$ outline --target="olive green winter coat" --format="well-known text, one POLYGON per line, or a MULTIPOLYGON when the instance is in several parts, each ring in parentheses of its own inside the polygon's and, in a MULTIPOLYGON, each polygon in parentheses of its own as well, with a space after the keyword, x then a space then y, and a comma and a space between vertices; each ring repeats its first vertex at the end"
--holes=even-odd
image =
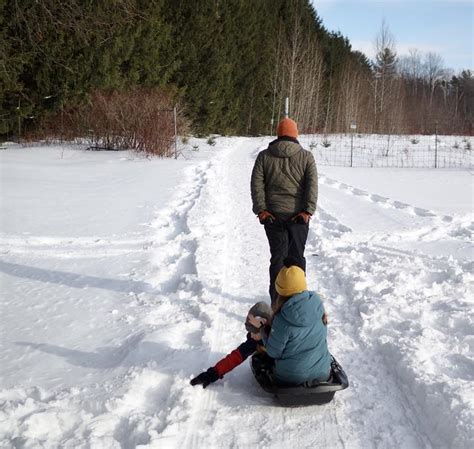
POLYGON ((259 153, 255 162, 251 178, 251 191, 253 206, 253 212, 257 214, 265 209, 280 218, 287 219, 302 211, 314 214, 317 202, 318 188, 317 169, 313 154, 309 151, 303 149, 296 139, 283 137, 271 142, 268 148, 259 153))

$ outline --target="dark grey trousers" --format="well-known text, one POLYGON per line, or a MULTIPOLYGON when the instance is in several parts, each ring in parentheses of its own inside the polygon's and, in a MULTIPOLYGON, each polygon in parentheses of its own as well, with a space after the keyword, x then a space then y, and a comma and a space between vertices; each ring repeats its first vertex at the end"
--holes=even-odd
POLYGON ((284 265, 283 261, 286 257, 291 256, 297 260, 299 267, 306 271, 306 261, 304 256, 305 246, 309 229, 309 224, 304 224, 296 223, 290 220, 283 220, 278 218, 272 223, 265 223, 265 230, 269 243, 271 256, 269 272, 270 276, 270 281, 269 292, 272 304, 276 301, 277 294, 275 288, 275 281, 279 272, 284 265))

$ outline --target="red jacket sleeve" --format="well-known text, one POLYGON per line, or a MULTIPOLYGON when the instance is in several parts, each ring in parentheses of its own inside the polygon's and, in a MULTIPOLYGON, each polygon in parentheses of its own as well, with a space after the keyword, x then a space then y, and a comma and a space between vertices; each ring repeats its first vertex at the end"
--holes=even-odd
POLYGON ((246 341, 218 362, 214 367, 220 378, 222 377, 227 373, 239 365, 248 357, 254 353, 257 347, 257 342, 248 336, 246 341))

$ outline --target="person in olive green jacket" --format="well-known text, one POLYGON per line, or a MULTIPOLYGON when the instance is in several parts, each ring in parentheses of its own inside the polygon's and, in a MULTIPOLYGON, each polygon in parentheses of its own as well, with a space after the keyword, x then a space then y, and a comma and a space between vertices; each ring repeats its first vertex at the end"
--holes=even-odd
POLYGON ((284 265, 283 260, 289 256, 296 258, 299 264, 305 271, 306 264, 304 253, 309 227, 309 222, 316 209, 318 190, 318 181, 316 164, 312 153, 302 148, 297 139, 298 135, 297 125, 293 120, 286 118, 279 123, 277 130, 278 138, 269 144, 268 148, 259 153, 255 162, 251 178, 251 193, 253 205, 253 211, 264 226, 269 243, 271 256, 270 263, 270 283, 269 292, 272 303, 276 300, 275 280, 280 270, 284 265))

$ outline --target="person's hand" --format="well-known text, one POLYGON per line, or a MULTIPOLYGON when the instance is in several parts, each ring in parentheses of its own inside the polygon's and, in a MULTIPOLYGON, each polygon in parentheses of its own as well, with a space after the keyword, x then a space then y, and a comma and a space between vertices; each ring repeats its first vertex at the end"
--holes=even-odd
POLYGON ((260 332, 256 333, 250 333, 251 338, 256 341, 260 341, 262 338, 260 332))
POLYGON ((322 321, 325 326, 327 326, 328 322, 328 316, 326 312, 325 311, 322 317, 322 321))
POLYGON ((292 221, 302 224, 308 224, 311 218, 311 214, 305 211, 303 211, 292 217, 292 221))
POLYGON ((253 326, 258 329, 265 324, 266 324, 267 320, 265 318, 261 317, 257 317, 252 315, 253 314, 248 314, 247 319, 248 322, 253 326))
POLYGON ((212 367, 207 370, 208 371, 203 372, 196 377, 191 380, 190 383, 192 386, 201 385, 205 388, 210 384, 218 380, 219 376, 216 371, 213 367, 212 367))
POLYGON ((274 222, 275 221, 275 217, 269 211, 265 210, 263 211, 262 211, 258 214, 258 218, 261 224, 270 223, 274 222))

